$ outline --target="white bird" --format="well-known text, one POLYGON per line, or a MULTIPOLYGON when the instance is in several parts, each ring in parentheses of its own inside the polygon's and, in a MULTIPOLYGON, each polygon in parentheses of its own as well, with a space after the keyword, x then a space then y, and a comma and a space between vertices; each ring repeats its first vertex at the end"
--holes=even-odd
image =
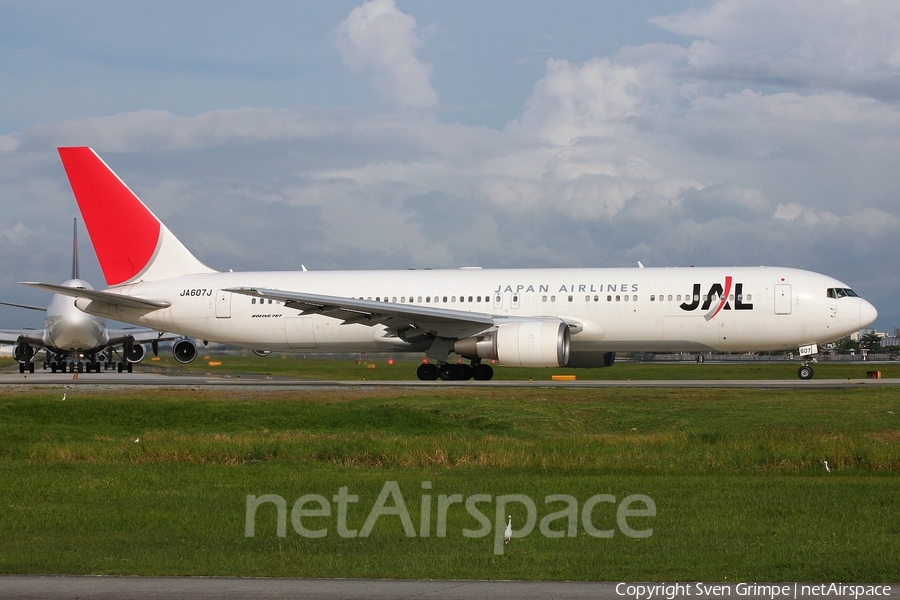
POLYGON ((139 443, 140 441, 140 437, 137 437, 134 441, 134 443, 139 443))
POLYGON ((61 401, 65 401, 66 399, 67 394, 65 392, 61 400, 61 401))
POLYGON ((505 530, 504 537, 504 544, 508 544, 512 536, 511 516, 508 517, 509 520, 505 530))
POLYGON ((827 460, 823 460, 823 461, 826 471, 830 473, 831 471, 831 469, 829 465, 827 460))

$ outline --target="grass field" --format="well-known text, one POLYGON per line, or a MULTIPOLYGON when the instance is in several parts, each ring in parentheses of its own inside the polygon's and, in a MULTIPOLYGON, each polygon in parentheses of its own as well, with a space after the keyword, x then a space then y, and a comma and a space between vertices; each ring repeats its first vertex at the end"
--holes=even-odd
MULTIPOLYGON (((63 386, 52 390, 8 389, 0 394, 0 572, 343 577, 616 580, 897 581, 900 577, 900 526, 896 517, 900 485, 900 395, 896 389, 791 390, 516 389, 241 391, 219 389, 102 391, 63 386), (397 514, 382 514, 367 537, 341 537, 336 496, 343 487, 359 501, 346 504, 346 528, 360 531, 389 482, 395 482, 413 526, 411 537, 397 514), (497 524, 511 514, 516 530, 526 522, 527 505, 514 502, 499 507, 500 497, 517 493, 534 501, 537 522, 531 533, 497 549, 497 524), (326 530, 322 538, 303 537, 294 528, 290 510, 301 495, 319 494, 333 511, 330 516, 301 516, 308 530, 326 530), (467 499, 477 494, 491 497, 477 506, 491 528, 485 537, 466 537, 462 531, 482 527, 461 502, 446 507, 446 535, 438 536, 439 496, 467 499), (637 493, 655 503, 656 516, 627 516, 626 526, 651 535, 641 538, 626 536, 616 513, 622 500, 637 493), (247 495, 283 497, 287 511, 285 536, 279 538, 276 506, 263 503, 255 513, 255 536, 246 537, 247 495), (546 528, 564 535, 551 538, 540 531, 540 521, 567 508, 566 503, 545 501, 548 495, 569 495, 577 505, 571 515, 558 516, 546 528), (589 497, 610 495, 594 505, 587 525, 611 532, 612 537, 589 536, 581 512, 589 497)), ((385 513, 398 506, 396 495, 388 497, 385 513)))

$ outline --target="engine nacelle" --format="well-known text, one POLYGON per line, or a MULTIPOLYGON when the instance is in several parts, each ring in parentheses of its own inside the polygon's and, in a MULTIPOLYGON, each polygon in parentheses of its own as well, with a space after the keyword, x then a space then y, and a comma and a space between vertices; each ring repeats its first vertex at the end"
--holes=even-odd
POLYGON ((135 343, 131 345, 130 349, 126 349, 125 359, 130 363, 136 364, 142 361, 145 356, 145 350, 143 345, 135 343))
POLYGON ((485 334, 457 341, 454 346, 454 352, 466 357, 496 360, 502 365, 527 367, 557 367, 566 365, 570 357, 570 335, 567 325, 559 320, 548 319, 500 324, 496 330, 485 334))
POLYGON ((570 352, 569 359, 565 366, 575 368, 592 368, 609 367, 614 364, 616 353, 614 352, 595 351, 589 350, 585 351, 574 350, 570 352))
POLYGON ((14 359, 20 363, 30 363, 35 354, 35 350, 31 346, 23 342, 18 344, 17 344, 13 352, 14 359))
POLYGON ((196 344, 191 340, 187 338, 181 338, 173 344, 172 348, 174 357, 179 363, 186 364, 191 362, 196 358, 197 352, 196 344))
POLYGON ((253 354, 254 354, 260 357, 265 357, 270 355, 272 351, 266 350, 252 350, 253 354))

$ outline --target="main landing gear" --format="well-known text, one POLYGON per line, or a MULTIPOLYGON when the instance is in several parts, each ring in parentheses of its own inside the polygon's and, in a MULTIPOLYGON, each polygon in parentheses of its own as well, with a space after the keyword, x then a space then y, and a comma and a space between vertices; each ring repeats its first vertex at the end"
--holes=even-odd
POLYGON ((428 381, 433 381, 439 378, 444 381, 463 381, 471 379, 479 381, 487 381, 493 378, 493 370, 491 366, 473 360, 471 364, 455 363, 448 363, 446 362, 438 364, 430 363, 424 363, 419 366, 417 370, 417 376, 419 380, 428 381))

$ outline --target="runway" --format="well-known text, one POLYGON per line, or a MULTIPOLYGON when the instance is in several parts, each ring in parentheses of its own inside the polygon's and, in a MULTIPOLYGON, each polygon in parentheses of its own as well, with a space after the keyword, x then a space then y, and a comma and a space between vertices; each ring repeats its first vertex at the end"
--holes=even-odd
POLYGON ((795 379, 773 380, 585 380, 563 381, 541 380, 443 381, 366 381, 330 380, 271 377, 259 374, 232 374, 220 375, 170 374, 141 372, 129 373, 83 373, 76 377, 72 374, 38 372, 32 374, 0 373, 0 386, 103 386, 214 387, 218 386, 274 388, 375 388, 391 387, 416 388, 522 388, 530 387, 553 388, 696 388, 802 389, 845 388, 851 386, 880 387, 900 387, 900 379, 819 379, 805 380, 795 379))

